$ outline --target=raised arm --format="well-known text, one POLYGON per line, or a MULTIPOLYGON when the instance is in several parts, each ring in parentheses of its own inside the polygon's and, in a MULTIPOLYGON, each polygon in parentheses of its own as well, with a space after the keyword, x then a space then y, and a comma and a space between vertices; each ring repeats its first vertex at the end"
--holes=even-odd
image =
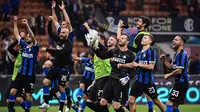
POLYGON ((51 6, 52 10, 52 15, 55 19, 57 21, 58 20, 56 14, 55 10, 56 4, 56 2, 54 1, 50 2, 52 3, 52 8, 51 6))
POLYGON ((117 32, 117 39, 119 40, 121 38, 123 27, 122 29, 123 23, 123 21, 121 20, 119 20, 117 32))
POLYGON ((34 39, 34 34, 31 29, 27 21, 27 19, 22 19, 22 23, 26 25, 28 33, 30 36, 34 45, 36 45, 37 42, 35 38, 34 39))
POLYGON ((19 42, 20 42, 20 38, 21 38, 19 34, 19 29, 18 31, 17 23, 18 17, 16 16, 14 16, 14 35, 18 41, 19 42))
POLYGON ((65 6, 63 0, 61 5, 59 5, 59 7, 62 11, 64 15, 64 17, 69 29, 70 34, 71 33, 73 29, 72 30, 71 22, 67 13, 65 9, 65 6))
POLYGON ((89 33, 90 29, 90 28, 87 22, 86 22, 83 24, 88 31, 89 33))

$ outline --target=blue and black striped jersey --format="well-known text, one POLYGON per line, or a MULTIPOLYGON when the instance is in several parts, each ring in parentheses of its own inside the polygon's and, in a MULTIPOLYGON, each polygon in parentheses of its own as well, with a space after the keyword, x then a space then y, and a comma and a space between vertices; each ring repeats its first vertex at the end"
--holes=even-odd
POLYGON ((188 67, 188 56, 186 51, 182 50, 181 51, 175 54, 174 57, 173 62, 172 60, 173 68, 176 69, 181 68, 182 69, 182 73, 181 74, 177 76, 175 80, 181 82, 186 82, 189 78, 189 74, 187 73, 188 67))
POLYGON ((93 80, 94 80, 95 77, 94 72, 94 65, 90 60, 90 58, 86 58, 82 57, 81 59, 81 63, 82 61, 85 65, 85 69, 83 75, 86 79, 93 80))
POLYGON ((35 75, 35 71, 37 58, 39 49, 39 46, 37 42, 37 44, 30 47, 28 45, 24 40, 20 39, 20 45, 22 49, 21 52, 22 50, 22 63, 18 72, 24 75, 30 75, 28 76, 35 75))
MULTIPOLYGON (((145 65, 153 63, 155 64, 156 62, 156 51, 150 48, 148 48, 148 49, 144 51, 140 51, 138 52, 134 61, 140 64, 144 64, 145 65)), ((154 84, 154 79, 153 72, 152 70, 148 70, 143 68, 138 68, 137 72, 137 76, 136 80, 140 82, 140 83, 149 84, 154 84)))

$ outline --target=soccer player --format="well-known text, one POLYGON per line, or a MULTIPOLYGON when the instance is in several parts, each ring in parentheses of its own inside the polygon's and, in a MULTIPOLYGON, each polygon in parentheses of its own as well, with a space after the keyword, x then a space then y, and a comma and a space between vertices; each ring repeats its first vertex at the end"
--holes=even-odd
MULTIPOLYGON (((143 46, 141 44, 142 39, 145 34, 151 34, 147 31, 147 27, 148 28, 150 24, 150 20, 149 18, 145 16, 141 16, 141 18, 140 16, 137 22, 137 25, 136 25, 139 31, 136 36, 135 35, 134 41, 132 46, 128 46, 128 48, 136 54, 140 51, 141 51, 143 46)), ((147 101, 149 112, 153 112, 153 102, 151 98, 150 98, 147 94, 146 97, 148 101, 147 101)), ((124 24, 121 24, 120 27, 120 28, 122 28, 121 26, 124 24)))
MULTIPOLYGON (((84 100, 82 104, 81 103, 81 108, 79 110, 81 109, 83 111, 85 109, 86 105, 87 97, 88 97, 88 93, 87 88, 91 85, 93 81, 95 76, 94 75, 94 55, 93 53, 89 53, 88 56, 88 58, 82 57, 81 58, 76 56, 77 55, 72 55, 74 61, 80 61, 85 64, 85 70, 82 77, 79 87, 77 96, 79 103, 83 96, 84 100)), ((79 108, 73 108, 76 110, 79 108)))
POLYGON ((120 112, 124 112, 126 111, 122 108, 121 104, 124 94, 125 93, 129 94, 128 93, 123 91, 127 87, 126 85, 130 78, 129 79, 130 70, 128 69, 121 69, 117 68, 117 64, 120 63, 128 63, 133 61, 134 57, 132 51, 128 50, 129 37, 127 35, 123 34, 118 40, 118 48, 109 51, 101 52, 100 49, 96 49, 96 55, 102 59, 112 58, 111 59, 111 66, 112 66, 110 75, 108 80, 103 90, 101 101, 100 100, 101 107, 99 111, 105 112, 109 112, 107 105, 108 103, 112 103, 115 110, 115 111, 120 112))
POLYGON ((187 74, 188 64, 188 57, 187 52, 183 50, 184 46, 184 45, 186 41, 183 36, 176 36, 172 42, 173 46, 174 51, 175 49, 176 54, 174 55, 174 59, 171 64, 168 62, 167 62, 164 54, 161 55, 160 58, 166 66, 167 67, 170 69, 173 69, 173 72, 169 73, 164 75, 164 78, 167 79, 173 77, 175 78, 175 83, 171 92, 170 95, 169 99, 167 103, 167 107, 165 112, 180 112, 178 108, 178 107, 180 104, 184 104, 184 100, 186 93, 188 89, 188 85, 189 75, 187 74))
POLYGON ((9 97, 8 111, 11 112, 15 112, 14 106, 15 100, 15 96, 18 90, 25 88, 26 98, 26 104, 25 109, 26 107, 26 112, 30 112, 30 109, 32 104, 31 99, 32 101, 32 95, 30 94, 34 92, 35 76, 35 69, 37 57, 39 49, 39 45, 38 45, 36 40, 34 37, 34 35, 29 26, 26 19, 24 19, 23 18, 22 23, 25 24, 28 30, 29 36, 26 37, 25 41, 20 37, 19 32, 17 27, 17 23, 18 17, 16 16, 14 16, 14 34, 20 45, 22 49, 22 63, 19 70, 15 80, 12 84, 12 85, 9 97))
POLYGON ((155 88, 153 72, 156 60, 156 51, 149 47, 154 44, 154 40, 152 35, 147 35, 149 34, 143 36, 141 43, 143 47, 143 49, 139 52, 138 52, 134 61, 134 62, 126 64, 118 64, 118 67, 121 68, 133 68, 133 67, 138 69, 137 73, 137 77, 136 80, 131 89, 129 100, 130 108, 131 112, 136 112, 135 104, 136 98, 140 96, 144 93, 145 93, 152 98, 155 104, 159 107, 162 112, 164 112, 165 108, 164 106, 157 97, 156 86, 155 88))
MULTIPOLYGON (((16 58, 14 65, 14 68, 12 77, 12 81, 9 87, 7 92, 6 93, 6 101, 7 103, 9 99, 9 95, 11 88, 11 86, 13 82, 16 78, 18 71, 21 65, 22 59, 22 54, 20 50, 19 46, 17 46, 18 50, 15 50, 14 48, 18 43, 18 41, 16 40, 8 47, 8 51, 16 58)), ((18 92, 16 94, 16 100, 25 111, 26 101, 24 101, 25 96, 24 98, 24 96, 25 94, 23 90, 25 88, 20 89, 22 90, 18 90, 18 92)), ((26 35, 25 36, 25 32, 20 32, 20 37, 21 35, 22 39, 24 39, 26 35)))
POLYGON ((62 22, 61 25, 58 23, 55 11, 56 3, 55 1, 52 1, 52 14, 53 18, 56 18, 52 20, 54 21, 53 22, 56 28, 57 28, 58 34, 59 36, 62 28, 66 28, 70 31, 68 32, 71 33, 73 32, 73 29, 71 25, 71 22, 67 13, 65 9, 65 6, 63 1, 61 1, 61 5, 59 5, 59 7, 62 11, 64 15, 65 21, 62 22))
MULTIPOLYGON (((108 59, 103 60, 96 56, 96 53, 94 56, 94 66, 95 78, 95 82, 91 87, 89 91, 88 98, 86 104, 88 107, 96 112, 102 112, 99 109, 100 104, 100 100, 103 92, 103 89, 107 81, 110 74, 111 69, 110 60, 108 59)), ((106 49, 105 45, 106 41, 104 37, 103 39, 103 36, 99 36, 98 39, 102 46, 100 46, 103 51, 111 50, 114 49, 117 43, 117 41, 116 36, 112 35, 109 39, 107 45, 108 49, 107 47, 106 49)), ((87 28, 88 32, 91 30, 87 23, 82 24, 87 28)), ((87 42, 89 38, 86 38, 87 42)), ((89 47, 90 46, 89 43, 91 42, 88 42, 89 47)))
POLYGON ((60 105, 59 112, 61 112, 63 111, 64 103, 66 99, 66 95, 65 90, 66 86, 66 82, 69 81, 70 71, 70 67, 72 64, 71 56, 72 50, 72 43, 70 39, 68 38, 69 34, 69 30, 66 28, 62 28, 59 38, 55 38, 57 42, 57 46, 56 49, 42 48, 42 51, 46 51, 52 54, 55 54, 55 60, 53 61, 53 65, 52 67, 45 77, 44 81, 43 82, 44 86, 43 90, 46 98, 49 94, 49 88, 48 86, 52 80, 54 80, 58 79, 59 83, 60 99, 60 105))

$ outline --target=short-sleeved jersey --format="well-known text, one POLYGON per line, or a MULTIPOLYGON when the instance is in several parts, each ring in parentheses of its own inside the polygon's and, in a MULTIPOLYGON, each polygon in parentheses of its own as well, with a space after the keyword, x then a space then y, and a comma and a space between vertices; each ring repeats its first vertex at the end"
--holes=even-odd
POLYGON ((111 75, 110 74, 111 69, 110 60, 108 59, 104 59, 106 60, 101 59, 95 55, 94 58, 94 66, 95 78, 96 80, 101 78, 104 77, 111 75))
MULTIPOLYGON (((74 31, 70 32, 68 37, 71 41, 73 44, 74 40, 74 32, 72 32, 74 31)), ((62 29, 60 25, 59 25, 57 29, 58 33, 58 35, 60 35, 61 29, 62 29)))
POLYGON ((81 63, 82 61, 85 65, 85 69, 83 75, 86 79, 93 80, 94 80, 94 76, 95 78, 94 73, 94 65, 90 60, 90 58, 86 58, 82 57, 81 59, 81 63))
MULTIPOLYGON (((148 48, 148 49, 144 51, 140 51, 138 52, 134 61, 140 64, 142 64, 146 65, 152 63, 154 63, 155 65, 156 61, 156 51, 150 48, 148 48)), ((148 70, 143 68, 138 68, 137 71, 137 75, 136 80, 141 83, 148 84, 152 84, 154 83, 154 79, 153 72, 152 70, 148 70)))
POLYGON ((175 54, 174 57, 173 62, 172 60, 173 68, 176 69, 181 68, 182 69, 182 73, 178 75, 177 76, 175 80, 175 81, 184 82, 188 81, 189 77, 188 72, 187 74, 188 66, 188 56, 186 51, 182 50, 181 51, 175 54))
POLYGON ((28 76, 35 75, 35 71, 37 58, 39 49, 39 46, 37 42, 37 44, 30 47, 28 45, 24 40, 20 39, 20 45, 22 49, 22 63, 18 72, 24 75, 30 75, 28 76))

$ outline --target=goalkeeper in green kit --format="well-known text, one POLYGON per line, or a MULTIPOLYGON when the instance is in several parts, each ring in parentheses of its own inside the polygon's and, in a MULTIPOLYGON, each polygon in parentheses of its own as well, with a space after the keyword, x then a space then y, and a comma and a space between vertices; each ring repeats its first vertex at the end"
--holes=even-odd
MULTIPOLYGON (((94 64, 95 80, 91 86, 87 88, 89 89, 89 94, 88 99, 86 105, 92 110, 96 112, 98 112, 98 107, 100 107, 100 102, 101 96, 103 92, 104 87, 109 77, 111 69, 110 60, 111 59, 105 59, 105 60, 98 58, 95 54, 94 57, 94 64)), ((96 43, 90 43, 93 42, 93 37, 96 38, 98 38, 98 41, 104 46, 100 46, 102 50, 109 50, 114 49, 117 43, 117 41, 116 36, 113 35, 109 38, 107 46, 108 48, 105 47, 105 40, 106 42, 105 38, 98 36, 98 32, 94 30, 90 29, 90 28, 87 23, 82 24, 86 27, 89 33, 90 34, 85 35, 87 42, 88 46, 94 46, 98 44, 96 43)), ((97 45, 96 47, 97 49, 97 45)))

